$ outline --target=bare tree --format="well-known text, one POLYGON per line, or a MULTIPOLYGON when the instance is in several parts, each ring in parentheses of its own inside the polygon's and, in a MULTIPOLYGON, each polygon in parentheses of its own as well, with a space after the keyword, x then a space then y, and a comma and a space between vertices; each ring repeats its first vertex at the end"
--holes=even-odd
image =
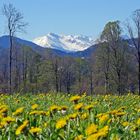
POLYGON ((127 24, 127 29, 132 42, 134 47, 135 47, 136 52, 135 55, 137 59, 138 65, 138 79, 139 83, 138 81, 139 85, 139 96, 140 94, 140 9, 139 9, 135 11, 134 10, 132 17, 133 27, 132 24, 131 25, 129 21, 127 24))
POLYGON ((7 4, 9 5, 4 4, 2 10, 2 12, 5 17, 7 21, 7 31, 8 29, 7 33, 8 31, 10 45, 9 48, 10 46, 9 59, 9 91, 11 94, 12 90, 12 66, 13 52, 12 54, 13 50, 13 38, 17 32, 23 32, 25 27, 28 24, 24 22, 23 19, 23 15, 17 10, 16 9, 12 4, 7 4))

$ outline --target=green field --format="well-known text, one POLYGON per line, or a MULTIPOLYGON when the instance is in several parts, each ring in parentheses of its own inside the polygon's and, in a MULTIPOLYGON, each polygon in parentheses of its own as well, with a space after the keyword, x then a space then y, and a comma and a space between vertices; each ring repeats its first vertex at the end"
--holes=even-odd
POLYGON ((34 95, 30 94, 22 95, 17 94, 11 95, 7 95, 1 94, 0 97, 0 140, 32 140, 36 139, 45 140, 98 140, 102 139, 117 140, 140 140, 140 97, 136 95, 116 96, 111 95, 101 96, 88 96, 84 94, 80 96, 79 95, 55 94, 47 94, 40 94, 34 95))

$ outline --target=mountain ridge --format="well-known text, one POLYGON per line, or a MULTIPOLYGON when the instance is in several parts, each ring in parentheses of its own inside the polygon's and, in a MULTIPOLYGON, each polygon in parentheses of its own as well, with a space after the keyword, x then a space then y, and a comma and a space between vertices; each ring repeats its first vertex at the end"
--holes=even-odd
POLYGON ((72 52, 83 51, 85 50, 94 44, 94 41, 92 37, 90 37, 82 35, 61 35, 53 33, 50 33, 46 35, 41 37, 35 38, 33 41, 34 43, 45 48, 50 48, 55 49, 66 52, 72 52))
MULTIPOLYGON (((67 52, 55 49, 49 48, 45 48, 34 43, 30 41, 22 39, 17 37, 13 37, 13 38, 18 46, 20 47, 22 46, 26 46, 30 47, 36 52, 44 56, 46 55, 46 52, 50 52, 52 54, 60 56, 65 56, 80 57, 87 57, 93 52, 96 47, 96 44, 92 46, 91 46, 86 49, 82 51, 72 52, 67 52)), ((7 51, 7 50, 9 47, 10 42, 9 41, 9 36, 7 35, 3 36, 1 36, 0 39, 0 47, 3 51, 7 51)))

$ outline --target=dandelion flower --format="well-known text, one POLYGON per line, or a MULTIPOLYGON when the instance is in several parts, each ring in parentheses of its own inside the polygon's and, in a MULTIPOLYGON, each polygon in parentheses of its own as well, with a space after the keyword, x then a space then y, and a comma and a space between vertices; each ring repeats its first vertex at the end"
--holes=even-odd
POLYGON ((102 123, 106 122, 109 118, 109 117, 106 113, 104 116, 103 114, 100 118, 99 116, 99 122, 102 123))
POLYGON ((38 104, 35 104, 30 107, 34 110, 38 108, 38 104))
POLYGON ((4 121, 8 123, 16 121, 16 119, 9 116, 2 119, 2 121, 4 121))
POLYGON ((70 98, 71 103, 72 102, 77 103, 78 101, 81 97, 77 95, 73 96, 70 98))
POLYGON ((42 131, 42 129, 38 127, 31 127, 31 130, 30 128, 29 132, 34 134, 39 133, 43 132, 42 131))
POLYGON ((86 110, 91 110, 93 107, 93 105, 88 105, 83 108, 86 110))
POLYGON ((80 104, 76 104, 74 107, 74 110, 81 110, 82 106, 83 108, 83 103, 78 103, 80 104))
POLYGON ((60 129, 64 127, 64 125, 65 127, 67 123, 65 119, 61 119, 57 121, 56 124, 56 129, 60 129))
POLYGON ((91 125, 87 127, 85 131, 86 135, 90 135, 96 132, 97 132, 97 130, 98 126, 94 124, 91 124, 91 125))
POLYGON ((74 140, 83 140, 83 135, 79 135, 75 137, 74 140))
POLYGON ((18 108, 14 113, 13 111, 13 115, 15 115, 15 116, 20 114, 24 111, 24 107, 20 107, 22 108, 18 108))
POLYGON ((27 126, 29 122, 28 120, 25 120, 22 125, 21 125, 16 129, 16 133, 14 134, 19 135, 22 133, 22 132, 27 126))
POLYGON ((83 120, 88 118, 89 114, 85 113, 82 113, 80 117, 82 120, 83 118, 83 120))

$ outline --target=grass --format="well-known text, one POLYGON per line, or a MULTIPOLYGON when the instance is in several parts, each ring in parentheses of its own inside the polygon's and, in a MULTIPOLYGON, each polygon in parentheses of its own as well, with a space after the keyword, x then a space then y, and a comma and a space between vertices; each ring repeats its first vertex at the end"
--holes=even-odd
POLYGON ((111 95, 101 96, 103 95, 95 96, 88 96, 84 94, 80 96, 79 95, 55 94, 47 93, 49 94, 38 94, 36 95, 32 94, 18 95, 20 94, 8 95, 1 94, 0 97, 0 140, 5 140, 9 139, 14 140, 14 139, 21 140, 32 140, 36 139, 45 140, 98 140, 102 139, 115 140, 136 140, 140 139, 140 97, 136 95, 116 96, 111 95))

